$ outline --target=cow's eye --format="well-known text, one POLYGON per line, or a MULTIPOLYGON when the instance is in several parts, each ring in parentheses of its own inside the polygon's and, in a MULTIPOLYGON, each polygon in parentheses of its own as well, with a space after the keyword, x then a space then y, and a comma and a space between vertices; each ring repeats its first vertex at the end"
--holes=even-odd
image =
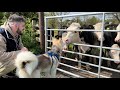
POLYGON ((81 37, 81 41, 84 41, 84 39, 85 38, 81 37))

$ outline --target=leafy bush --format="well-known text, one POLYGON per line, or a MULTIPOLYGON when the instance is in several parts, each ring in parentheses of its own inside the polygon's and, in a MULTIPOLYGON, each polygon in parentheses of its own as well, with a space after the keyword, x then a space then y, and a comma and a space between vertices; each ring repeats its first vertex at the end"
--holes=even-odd
POLYGON ((36 41, 35 36, 36 32, 35 34, 35 31, 32 30, 32 27, 31 22, 29 18, 27 18, 26 21, 26 26, 22 36, 22 41, 25 47, 26 47, 31 51, 36 54, 38 54, 42 53, 40 48, 40 44, 36 41))
POLYGON ((26 26, 22 36, 22 41, 25 47, 26 47, 31 51, 36 54, 40 54, 41 53, 40 44, 36 41, 35 37, 36 39, 35 34, 35 33, 32 29, 31 19, 34 17, 38 17, 38 16, 37 12, 0 12, 0 25, 4 24, 4 23, 10 15, 11 14, 15 13, 21 15, 23 15, 25 17, 26 21, 26 26))

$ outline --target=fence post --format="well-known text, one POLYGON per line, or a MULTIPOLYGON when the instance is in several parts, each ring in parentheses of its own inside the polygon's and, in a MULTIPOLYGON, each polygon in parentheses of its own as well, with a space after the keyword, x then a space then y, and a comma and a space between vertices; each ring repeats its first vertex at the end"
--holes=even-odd
POLYGON ((102 18, 102 26, 101 35, 102 39, 101 37, 100 48, 100 53, 99 57, 100 55, 99 59, 99 63, 98 74, 98 78, 100 78, 101 65, 102 59, 102 52, 103 40, 104 27, 105 17, 105 13, 103 11, 102 18))
POLYGON ((39 23, 40 35, 40 39, 41 43, 40 41, 40 47, 43 53, 45 52, 45 36, 44 23, 44 12, 38 12, 39 18, 39 23))

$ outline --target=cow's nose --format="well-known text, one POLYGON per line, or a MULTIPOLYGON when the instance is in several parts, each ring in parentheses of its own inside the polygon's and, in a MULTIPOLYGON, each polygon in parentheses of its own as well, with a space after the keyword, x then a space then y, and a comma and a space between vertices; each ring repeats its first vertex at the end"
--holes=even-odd
POLYGON ((114 61, 117 65, 118 63, 119 65, 120 61, 114 61))
POLYGON ((105 40, 104 37, 103 38, 99 38, 99 41, 103 41, 105 40), (103 39, 104 40, 102 40, 102 39, 103 39))
POLYGON ((113 51, 111 51, 111 54, 115 54, 115 52, 113 51))
POLYGON ((65 40, 68 41, 68 39, 65 40))

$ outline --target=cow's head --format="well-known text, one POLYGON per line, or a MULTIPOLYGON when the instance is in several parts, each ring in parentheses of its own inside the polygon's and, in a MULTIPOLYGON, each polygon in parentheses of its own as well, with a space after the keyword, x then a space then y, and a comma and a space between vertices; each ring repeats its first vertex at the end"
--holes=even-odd
POLYGON ((65 42, 68 44, 73 43, 79 42, 80 38, 79 37, 79 32, 75 30, 79 30, 80 28, 80 24, 78 23, 73 23, 66 29, 70 31, 67 31, 66 35, 63 40, 65 42))
MULTIPOLYGON (((110 55, 112 59, 116 59, 115 60, 114 62, 118 64, 119 62, 120 64, 120 51, 111 49, 110 51, 110 55)), ((120 49, 120 46, 119 48, 118 44, 114 44, 110 47, 112 48, 116 48, 120 49)))
MULTIPOLYGON (((102 38, 102 33, 103 32, 97 31, 93 32, 95 33, 99 41, 101 41, 101 40, 103 37, 103 42, 105 40, 104 35, 102 38)), ((102 31, 102 23, 98 23, 94 25, 93 25, 95 30, 101 30, 102 31)))

